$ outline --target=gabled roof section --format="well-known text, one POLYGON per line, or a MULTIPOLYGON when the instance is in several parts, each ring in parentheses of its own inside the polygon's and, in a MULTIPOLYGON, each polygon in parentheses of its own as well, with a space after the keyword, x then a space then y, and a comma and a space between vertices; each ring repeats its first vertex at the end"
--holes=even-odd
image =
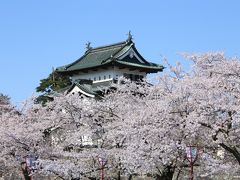
POLYGON ((68 89, 67 93, 71 93, 72 90, 77 87, 78 88, 78 92, 85 95, 85 96, 90 97, 94 97, 98 94, 96 93, 95 92, 90 89, 92 88, 90 88, 84 84, 79 84, 78 82, 74 82, 71 87, 72 88, 68 89))
POLYGON ((96 67, 101 66, 104 64, 109 63, 109 60, 113 58, 113 56, 117 53, 122 49, 128 45, 129 44, 125 42, 121 42, 119 43, 113 44, 90 49, 86 51, 84 55, 74 62, 68 65, 57 68, 56 70, 60 72, 73 71, 84 69, 87 69, 96 67))
POLYGON ((112 80, 104 80, 106 81, 97 82, 92 84, 92 90, 95 92, 101 91, 105 91, 105 90, 109 89, 109 86, 110 88, 113 82, 112 80))
POLYGON ((90 48, 86 51, 84 55, 74 62, 68 65, 63 66, 56 69, 56 71, 61 72, 75 72, 81 70, 87 70, 100 67, 105 66, 108 64, 115 64, 117 65, 122 64, 125 66, 133 66, 139 68, 149 69, 149 72, 161 71, 163 70, 163 66, 152 63, 149 62, 142 57, 135 47, 135 46, 131 39, 123 42, 122 42, 105 46, 103 46, 95 48, 90 48))

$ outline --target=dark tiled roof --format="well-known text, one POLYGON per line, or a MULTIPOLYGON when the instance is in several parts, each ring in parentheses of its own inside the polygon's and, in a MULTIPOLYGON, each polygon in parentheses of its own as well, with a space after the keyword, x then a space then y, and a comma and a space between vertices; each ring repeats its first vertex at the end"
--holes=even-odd
POLYGON ((61 96, 63 94, 67 93, 67 94, 71 92, 76 86, 88 96, 98 97, 99 96, 99 92, 102 92, 108 89, 111 85, 113 81, 111 80, 106 80, 108 81, 104 81, 95 83, 88 84, 84 82, 82 82, 74 81, 72 85, 68 86, 57 91, 54 91, 50 93, 47 93, 46 96, 53 97, 61 96))
POLYGON ((84 92, 91 95, 95 95, 94 96, 98 94, 94 92, 94 90, 93 92, 91 88, 89 88, 90 86, 85 85, 87 84, 79 84, 78 82, 74 82, 71 88, 68 89, 68 93, 69 92, 76 86, 84 92))
POLYGON ((133 67, 145 69, 157 70, 161 69, 162 71, 163 67, 163 66, 157 64, 151 63, 148 65, 136 63, 133 63, 121 61, 117 61, 119 64, 126 65, 130 67, 133 67))
POLYGON ((126 65, 124 66, 128 66, 128 65, 151 70, 158 71, 162 71, 163 67, 163 66, 148 62, 138 53, 132 41, 125 41, 123 42, 122 42, 110 45, 98 47, 96 48, 92 48, 87 51, 86 51, 84 55, 74 62, 68 65, 63 66, 56 69, 59 72, 71 72, 81 70, 86 70, 99 67, 104 66, 111 63, 118 63, 126 65), (131 62, 131 60, 127 62, 117 58, 119 57, 128 51, 132 47, 141 59, 142 59, 143 63, 140 64, 135 62, 131 62))
POLYGON ((106 80, 108 81, 103 81, 95 83, 92 84, 92 90, 95 91, 95 92, 104 90, 109 88, 113 82, 112 80, 106 80))
POLYGON ((124 47, 126 46, 126 42, 122 42, 120 43, 114 44, 106 46, 102 46, 97 48, 89 49, 91 50, 86 51, 84 55, 74 62, 68 65, 57 68, 57 71, 71 71, 83 69, 100 66, 104 64, 118 52, 124 47))

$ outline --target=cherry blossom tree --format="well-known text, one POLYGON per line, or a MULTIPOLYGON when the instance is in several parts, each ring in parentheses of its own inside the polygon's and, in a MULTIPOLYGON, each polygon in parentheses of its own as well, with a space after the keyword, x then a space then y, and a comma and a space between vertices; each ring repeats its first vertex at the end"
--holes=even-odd
POLYGON ((199 147, 200 153, 197 163, 197 175, 205 176, 219 174, 220 172, 229 177, 239 171, 239 101, 240 97, 239 76, 240 63, 238 59, 225 57, 223 53, 209 53, 200 55, 184 55, 192 61, 192 67, 188 73, 184 72, 179 64, 174 67, 169 65, 169 71, 157 78, 158 83, 151 85, 146 82, 134 83, 124 79, 120 80, 120 84, 115 84, 111 91, 107 92, 101 100, 92 99, 77 95, 71 95, 55 97, 53 101, 48 103, 44 106, 33 104, 34 100, 28 102, 26 107, 19 114, 7 112, 1 114, 1 158, 8 167, 16 167, 17 163, 16 157, 23 157, 30 154, 38 155, 39 168, 38 172, 44 174, 55 174, 63 179, 86 178, 95 178, 99 175, 101 168, 97 158, 104 156, 108 161, 105 168, 109 175, 120 179, 120 176, 147 175, 153 176, 159 179, 172 179, 174 174, 177 179, 187 170, 187 163, 185 150, 188 145, 195 145, 199 147))
POLYGON ((12 173, 15 169, 16 170, 19 165, 19 164, 14 163, 16 162, 15 151, 16 144, 12 141, 13 139, 9 136, 12 136, 13 128, 16 128, 16 124, 18 123, 19 117, 20 114, 10 102, 10 98, 6 95, 0 94, 0 124, 1 122, 0 129, 0 134, 1 138, 0 145, 0 172, 1 176, 5 176, 12 173), (7 133, 10 131, 11 135, 7 133), (13 146, 11 145, 14 144, 13 146))
MULTIPOLYGON (((136 160, 140 163, 133 168, 135 172, 140 165, 144 165, 140 172, 156 168, 163 164, 162 169, 169 169, 173 171, 176 167, 180 170, 183 165, 184 159, 184 150, 187 145, 197 145, 201 150, 201 157, 198 164, 202 164, 200 173, 211 174, 215 174, 223 171, 232 175, 239 171, 239 114, 237 110, 239 105, 239 60, 235 58, 226 58, 223 53, 208 53, 206 54, 185 56, 193 61, 193 69, 188 73, 184 73, 179 65, 175 67, 170 67, 172 73, 166 75, 159 78, 159 84, 153 87, 148 91, 146 96, 142 96, 143 101, 134 99, 136 103, 130 102, 129 96, 125 97, 127 101, 121 100, 125 105, 121 110, 127 107, 133 111, 130 111, 132 116, 123 111, 124 121, 129 123, 126 127, 122 128, 126 134, 130 134, 131 140, 135 137, 134 128, 137 128, 141 138, 133 140, 127 147, 131 157, 134 157, 134 153, 139 153, 143 149, 145 153, 137 154, 133 160, 127 162, 133 163, 136 160), (140 162, 142 154, 149 161, 140 162), (219 152, 225 152, 224 156, 218 157, 219 152), (149 160, 154 153, 154 148, 156 152, 155 156, 152 156, 152 161, 149 160), (138 112, 132 104, 137 104, 138 112), (148 155, 146 152, 146 146, 150 152, 148 155), (136 143, 136 148, 133 148, 134 143, 136 143), (140 122, 140 126, 135 125, 140 122), (161 159, 157 163, 156 159, 161 159), (144 101, 146 105, 142 106, 144 101), (129 151, 132 147, 133 151, 129 151), (145 168, 150 165, 150 168, 145 168)), ((124 93, 127 87, 122 86, 124 93)), ((123 97, 127 95, 125 92, 123 97)))
MULTIPOLYGON (((225 152, 225 157, 223 158, 224 162, 218 163, 223 165, 225 169, 227 168, 231 173, 238 170, 240 162, 239 141, 239 100, 239 75, 240 63, 238 58, 226 58, 223 53, 207 53, 200 55, 186 55, 186 57, 194 63, 192 75, 186 82, 191 90, 191 101, 195 102, 195 105, 193 113, 195 117, 194 121, 199 124, 205 133, 204 139, 208 139, 210 144, 225 152)), ((212 172, 216 171, 219 168, 215 168, 212 172)))
MULTIPOLYGON (((182 144, 182 148, 187 145, 197 145, 201 150, 201 157, 199 163, 204 165, 200 167, 201 171, 198 173, 208 175, 212 174, 215 175, 220 172, 225 172, 225 175, 231 174, 232 175, 239 171, 239 114, 237 110, 239 105, 239 67, 240 63, 238 59, 234 58, 226 58, 223 53, 205 53, 207 54, 195 55, 186 55, 186 58, 191 60, 193 65, 191 71, 188 73, 184 73, 179 65, 175 67, 170 67, 172 73, 159 78, 160 82, 158 86, 155 86, 165 95, 160 99, 166 98, 164 102, 160 103, 161 105, 165 104, 167 114, 164 119, 168 119, 167 122, 173 122, 174 127, 173 130, 176 131, 175 127, 180 126, 178 133, 173 133, 176 135, 181 132, 182 138, 180 140, 182 144), (223 154, 219 157, 217 156, 223 154)), ((171 139, 172 139, 172 136, 167 136, 171 139)))

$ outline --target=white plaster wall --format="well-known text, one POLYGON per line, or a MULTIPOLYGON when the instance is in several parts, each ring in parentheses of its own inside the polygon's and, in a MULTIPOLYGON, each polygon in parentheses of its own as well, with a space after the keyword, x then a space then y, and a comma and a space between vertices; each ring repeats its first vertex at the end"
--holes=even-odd
POLYGON ((101 69, 97 71, 88 71, 88 73, 83 73, 76 75, 75 74, 72 78, 73 81, 79 79, 87 79, 95 81, 94 80, 94 76, 96 79, 96 81, 99 81, 99 77, 100 75, 102 81, 104 78, 104 74, 106 77, 106 79, 111 79, 113 78, 114 71, 113 69, 109 69, 103 70, 105 69, 101 69), (112 77, 110 78, 109 78, 109 74, 112 77))
POLYGON ((113 73, 114 78, 120 77, 123 76, 124 73, 136 75, 141 75, 145 77, 146 75, 146 73, 145 72, 141 72, 138 70, 131 71, 128 69, 120 69, 116 67, 114 69, 114 75, 113 73))
POLYGON ((86 79, 93 80, 94 82, 102 81, 104 80, 104 76, 106 76, 106 80, 112 79, 113 78, 117 78, 123 76, 124 73, 137 75, 141 75, 145 77, 146 77, 146 73, 144 72, 139 72, 139 70, 130 71, 129 69, 120 69, 117 67, 115 67, 111 69, 101 69, 97 71, 90 71, 87 73, 83 73, 76 75, 73 76, 72 79, 74 81, 78 79, 86 79), (109 79, 109 74, 112 77, 110 78, 109 79), (95 81, 94 80, 94 76, 96 79, 96 81, 95 81), (101 77, 101 80, 99 80, 99 77, 101 77))

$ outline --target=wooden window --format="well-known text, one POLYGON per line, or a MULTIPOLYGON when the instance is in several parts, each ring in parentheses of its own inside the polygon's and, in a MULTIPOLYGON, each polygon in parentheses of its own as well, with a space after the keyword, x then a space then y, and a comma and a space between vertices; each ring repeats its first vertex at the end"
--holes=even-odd
POLYGON ((99 80, 101 80, 101 76, 99 76, 99 80))
POLYGON ((96 77, 94 77, 94 81, 96 81, 96 77))
POLYGON ((104 74, 104 79, 105 81, 106 77, 104 74))

